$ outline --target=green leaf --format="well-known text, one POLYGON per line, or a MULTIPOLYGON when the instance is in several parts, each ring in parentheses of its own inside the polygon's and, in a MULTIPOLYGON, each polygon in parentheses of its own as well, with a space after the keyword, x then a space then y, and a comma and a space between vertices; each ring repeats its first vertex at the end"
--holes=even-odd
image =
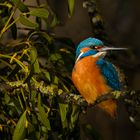
POLYGON ((13 138, 11 139, 16 140, 24 140, 26 132, 26 126, 25 126, 27 123, 26 115, 27 111, 26 109, 25 111, 21 116, 18 122, 14 131, 13 138))
POLYGON ((51 81, 51 77, 49 72, 47 71, 43 71, 44 74, 48 81, 51 81))
POLYGON ((31 90, 31 101, 34 101, 35 103, 37 92, 38 91, 33 90, 31 90))
POLYGON ((10 100, 10 96, 9 95, 5 93, 4 100, 5 98, 5 103, 8 104, 10 100))
POLYGON ((74 105, 72 105, 72 110, 71 117, 70 122, 71 120, 70 125, 70 126, 72 130, 75 126, 78 120, 79 115, 80 111, 80 108, 78 106, 74 105))
POLYGON ((62 55, 61 57, 60 53, 52 53, 49 58, 51 61, 57 61, 62 59, 62 55))
POLYGON ((23 12, 29 12, 29 10, 27 6, 22 2, 20 1, 22 0, 11 0, 15 6, 17 6, 20 11, 23 12))
POLYGON ((40 69, 38 60, 37 55, 37 51, 35 47, 32 47, 30 51, 31 61, 31 65, 33 65, 34 69, 35 74, 36 73, 40 73, 41 72, 40 69))
POLYGON ((22 15, 21 14, 19 19, 20 23, 31 28, 38 28, 38 24, 31 21, 29 19, 22 15))
POLYGON ((53 38, 45 32, 42 32, 41 34, 50 44, 53 40, 53 38))
POLYGON ((56 16, 54 16, 52 20, 51 25, 50 25, 52 28, 56 26, 59 22, 56 16))
POLYGON ((75 0, 68 0, 68 6, 69 16, 71 17, 73 14, 74 10, 75 0))
POLYGON ((39 27, 40 30, 42 26, 42 21, 40 17, 36 17, 35 21, 38 23, 39 27))
POLYGON ((38 98, 38 111, 39 109, 38 117, 41 122, 47 129, 47 130, 51 130, 50 122, 48 118, 49 109, 48 107, 48 111, 46 114, 45 109, 42 105, 41 107, 41 96, 39 93, 38 98))
POLYGON ((68 108, 68 104, 65 104, 59 103, 60 116, 61 118, 62 127, 65 128, 68 126, 67 117, 68 108))
POLYGON ((54 76, 54 84, 57 84, 58 86, 59 78, 56 76, 54 76))
POLYGON ((8 19, 8 16, 4 17, 1 17, 0 22, 0 29, 3 28, 3 27, 8 19))
POLYGON ((48 18, 49 13, 48 10, 47 10, 43 8, 36 8, 32 9, 29 13, 30 15, 35 16, 42 18, 48 18))

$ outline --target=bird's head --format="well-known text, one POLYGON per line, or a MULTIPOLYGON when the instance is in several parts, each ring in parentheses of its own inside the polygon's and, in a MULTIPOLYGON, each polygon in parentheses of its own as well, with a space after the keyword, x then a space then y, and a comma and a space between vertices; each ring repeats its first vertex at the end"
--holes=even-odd
POLYGON ((84 57, 87 56, 94 55, 92 56, 100 58, 105 56, 108 50, 123 50, 128 48, 117 48, 104 46, 104 45, 102 41, 98 39, 90 37, 91 38, 88 38, 79 43, 76 50, 76 59, 79 60, 79 59, 84 57))
POLYGON ((76 52, 76 59, 80 54, 82 49, 83 50, 85 48, 90 48, 95 49, 102 48, 104 45, 102 41, 98 39, 90 37, 80 42, 77 47, 76 52))

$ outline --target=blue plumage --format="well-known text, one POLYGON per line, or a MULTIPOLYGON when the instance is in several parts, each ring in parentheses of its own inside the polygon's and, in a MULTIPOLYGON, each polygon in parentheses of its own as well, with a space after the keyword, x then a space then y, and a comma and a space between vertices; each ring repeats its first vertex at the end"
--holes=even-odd
POLYGON ((85 47, 98 46, 103 46, 103 42, 101 40, 94 38, 90 37, 86 39, 79 43, 76 50, 76 58, 79 56, 80 52, 81 49, 85 47))
POLYGON ((101 71, 101 72, 105 78, 107 82, 107 83, 112 89, 116 90, 120 90, 121 88, 120 82, 119 79, 117 72, 115 68, 112 64, 107 61, 106 61, 102 58, 98 60, 96 64, 97 64, 101 71))
POLYGON ((88 50, 88 51, 82 54, 79 59, 81 59, 87 56, 89 56, 93 55, 97 53, 97 51, 93 50, 88 50))

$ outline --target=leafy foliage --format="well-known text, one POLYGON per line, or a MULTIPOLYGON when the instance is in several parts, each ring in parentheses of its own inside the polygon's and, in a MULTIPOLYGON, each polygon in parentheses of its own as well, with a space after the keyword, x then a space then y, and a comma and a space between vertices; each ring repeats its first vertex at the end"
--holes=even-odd
MULTIPOLYGON (((1 41, 0 58, 0 82, 3 86, 0 91, 1 91, 0 104, 0 129, 3 139, 23 140, 26 139, 70 139, 75 138, 79 135, 73 132, 78 130, 77 123, 79 114, 81 109, 76 105, 70 104, 72 103, 68 100, 66 104, 62 99, 58 97, 58 92, 60 95, 63 91, 64 93, 69 94, 76 91, 71 83, 71 72, 74 60, 74 46, 73 42, 69 39, 65 38, 56 38, 49 33, 48 29, 56 26, 59 22, 51 8, 46 1, 46 3, 40 5, 38 0, 36 7, 31 7, 27 5, 24 1, 18 0, 14 0, 8 1, 1 1, 0 6, 1 7, 0 14, 1 19, 0 30, 1 28, 0 37, 1 41), (4 36, 10 29, 12 34, 13 39, 7 43, 2 44, 4 36), (19 28, 23 30, 28 29, 27 35, 25 35, 21 38, 17 35, 21 33, 20 32, 19 28), (32 87, 33 84, 36 84, 41 90, 37 90, 32 87), (42 23, 45 22, 45 27, 47 30, 42 30, 42 23), (41 87, 43 82, 46 88, 41 87), (11 87, 7 88, 6 84, 7 84, 11 87)), ((73 12, 74 3, 69 2, 70 12, 71 17, 73 12)))

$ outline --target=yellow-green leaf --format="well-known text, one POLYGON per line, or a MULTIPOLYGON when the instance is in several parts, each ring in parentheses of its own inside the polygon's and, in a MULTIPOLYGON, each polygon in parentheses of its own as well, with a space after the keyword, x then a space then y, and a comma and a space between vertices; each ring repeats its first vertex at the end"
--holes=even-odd
POLYGON ((80 110, 78 106, 74 105, 72 105, 72 110, 71 117, 70 122, 71 120, 70 124, 70 128, 73 129, 75 127, 77 120, 79 116, 80 110))
POLYGON ((68 6, 69 16, 71 17, 73 14, 74 10, 75 0, 68 0, 68 6))
POLYGON ((35 74, 36 73, 40 73, 40 69, 38 60, 37 55, 37 51, 35 47, 32 47, 30 51, 31 61, 31 65, 33 65, 34 69, 35 74))
POLYGON ((51 130, 50 122, 48 118, 49 109, 48 112, 45 112, 45 108, 41 105, 41 96, 39 93, 38 98, 38 107, 39 113, 38 114, 38 118, 41 122, 47 129, 47 130, 51 130))
POLYGON ((51 81, 50 73, 47 71, 42 72, 44 73, 46 78, 47 78, 48 81, 51 81))
POLYGON ((48 18, 49 13, 47 9, 41 8, 33 8, 29 13, 30 15, 35 16, 42 18, 48 18))
POLYGON ((63 128, 66 128, 68 126, 67 117, 68 108, 68 104, 65 104, 59 103, 59 107, 60 113, 61 121, 63 128))
POLYGON ((54 76, 54 84, 57 84, 58 85, 59 80, 57 76, 54 76))
POLYGON ((23 12, 29 12, 29 10, 27 6, 22 2, 20 1, 22 0, 11 0, 15 6, 17 6, 20 11, 23 12))
POLYGON ((21 116, 18 122, 14 131, 13 138, 11 139, 16 140, 24 140, 26 133, 26 126, 25 125, 27 121, 26 115, 27 111, 25 109, 25 111, 21 116))
POLYGON ((59 22, 56 16, 53 17, 53 18, 50 26, 53 27, 55 27, 59 22))
POLYGON ((37 28, 38 26, 38 24, 31 21, 29 19, 22 15, 21 14, 19 19, 20 23, 31 28, 37 28))
POLYGON ((53 40, 53 38, 46 33, 47 32, 42 32, 41 34, 50 44, 53 40))

